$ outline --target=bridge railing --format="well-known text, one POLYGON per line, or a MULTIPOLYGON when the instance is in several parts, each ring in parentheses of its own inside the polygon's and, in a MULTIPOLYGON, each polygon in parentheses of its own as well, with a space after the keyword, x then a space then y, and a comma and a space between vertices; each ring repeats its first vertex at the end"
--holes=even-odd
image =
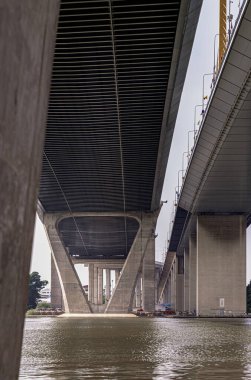
MULTIPOLYGON (((167 253, 169 250, 169 248, 172 237, 174 222, 176 218, 177 209, 179 205, 180 196, 183 190, 184 184, 189 171, 190 165, 203 127, 206 116, 214 95, 218 83, 233 42, 243 16, 245 10, 249 0, 243 0, 241 5, 239 3, 239 8, 237 16, 233 26, 233 17, 229 11, 228 20, 229 24, 227 46, 224 54, 221 61, 221 65, 215 71, 215 56, 214 59, 214 71, 209 75, 213 75, 212 83, 211 84, 209 97, 204 109, 202 107, 201 118, 199 124, 199 128, 194 130, 194 143, 190 151, 182 153, 187 153, 187 166, 183 168, 184 159, 182 156, 182 169, 178 171, 178 183, 175 189, 175 198, 173 204, 173 208, 171 214, 171 218, 169 224, 169 237, 167 247, 167 253), (180 179, 180 173, 182 173, 181 182, 180 179)), ((201 105, 195 105, 198 106, 203 106, 201 105)), ((187 132, 190 133, 191 131, 187 132)), ((189 148, 189 141, 188 146, 189 148)), ((189 140, 189 134, 188 137, 189 140)))

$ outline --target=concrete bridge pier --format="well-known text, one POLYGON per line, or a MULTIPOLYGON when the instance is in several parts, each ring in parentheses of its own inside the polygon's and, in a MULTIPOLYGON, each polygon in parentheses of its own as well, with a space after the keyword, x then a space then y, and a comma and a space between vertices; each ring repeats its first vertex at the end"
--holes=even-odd
POLYGON ((154 233, 158 212, 153 213, 139 214, 134 213, 132 217, 136 218, 139 224, 139 228, 136 236, 126 260, 93 260, 89 261, 81 258, 71 257, 60 238, 58 230, 58 226, 64 218, 66 218, 65 214, 41 214, 41 219, 45 225, 49 241, 51 245, 53 258, 52 265, 52 304, 57 307, 61 307, 68 313, 102 312, 113 313, 126 313, 131 311, 133 307, 139 307, 143 306, 144 310, 151 312, 155 310, 155 242, 154 233), (89 303, 87 299, 73 264, 83 264, 89 267, 89 303), (115 286, 111 295, 111 270, 115 271, 115 286), (104 296, 103 275, 104 269, 106 271, 105 276, 106 281, 105 303, 103 297, 104 296))
POLYGON ((115 287, 117 283, 120 275, 120 269, 115 269, 115 287))
MULTIPOLYGON (((139 223, 139 228, 136 236, 121 272, 113 293, 109 301, 105 311, 107 313, 127 313, 131 311, 133 307, 133 301, 138 274, 140 272, 150 239, 152 239, 155 232, 155 228, 159 210, 155 212, 149 213, 139 213, 135 215, 139 223)), ((155 267, 155 263, 153 261, 153 268, 155 267)), ((151 243, 149 247, 153 248, 151 243)), ((152 255, 152 252, 147 254, 152 255)))
POLYGON ((6 380, 13 380, 18 378, 18 371, 21 351, 24 317, 27 305, 28 281, 35 217, 37 196, 38 191, 49 93, 53 54, 59 9, 59 0, 1 0, 1 32, 0 47, 1 65, 0 76, 1 90, 0 113, 0 201, 1 205, 0 228, 0 327, 0 378, 6 380))
POLYGON ((160 300, 159 301, 160 305, 162 303, 168 304, 166 303, 171 304, 171 273, 170 273, 166 282, 166 284, 161 296, 160 300))
MULTIPOLYGON (((242 215, 199 215, 197 218, 197 224, 196 233, 191 234, 189 238, 189 247, 185 249, 184 256, 184 309, 199 316, 205 316, 242 315, 246 310, 246 217, 242 215)), ((179 286, 177 277, 177 296, 179 286)))
POLYGON ((98 279, 97 277, 98 283, 98 287, 97 285, 98 291, 98 304, 101 305, 103 304, 103 269, 102 267, 98 267, 98 279))
POLYGON ((176 259, 176 256, 171 267, 170 280, 171 298, 171 304, 173 309, 176 310, 176 293, 177 287, 176 289, 177 283, 176 281, 177 279, 176 259))
POLYGON ((141 308, 142 306, 142 299, 141 295, 142 297, 141 282, 141 273, 139 273, 137 280, 135 292, 135 307, 137 308, 141 308))
POLYGON ((189 310, 189 250, 187 246, 184 250, 184 311, 188 312, 189 310))
POLYGON ((52 255, 58 278, 61 287, 63 303, 63 308, 66 313, 90 313, 91 309, 88 301, 78 277, 78 276, 71 259, 69 255, 65 249, 62 243, 57 230, 57 224, 60 219, 56 216, 52 214, 44 214, 43 221, 52 250, 52 255))
POLYGON ((97 305, 98 303, 98 269, 97 265, 94 265, 94 269, 93 282, 93 299, 92 303, 97 305))
POLYGON ((197 282, 197 252, 196 247, 197 249, 196 240, 196 234, 191 234, 189 238, 189 269, 188 267, 189 274, 189 307, 188 309, 190 313, 195 313, 196 311, 196 302, 197 282))
POLYGON ((155 308, 155 240, 154 236, 151 236, 148 242, 146 250, 143 261, 142 272, 142 304, 144 311, 149 312, 154 312, 155 308))
POLYGON ((246 217, 242 215, 201 215, 197 217, 197 259, 196 310, 197 315, 205 316, 208 315, 240 315, 246 311, 246 217))
POLYGON ((111 272, 109 268, 107 268, 106 271, 106 290, 105 288, 106 292, 105 292, 106 297, 106 301, 109 301, 111 293, 111 272))
POLYGON ((52 307, 57 308, 64 308, 63 301, 62 292, 58 274, 56 268, 52 253, 51 254, 51 303, 52 307))
POLYGON ((184 256, 177 256, 176 261, 176 311, 181 312, 185 311, 184 310, 184 256))
POLYGON ((88 267, 89 282, 88 289, 88 299, 90 303, 94 303, 94 264, 90 263, 89 262, 88 267))
POLYGON ((171 278, 171 272, 174 260, 175 260, 176 254, 177 253, 173 252, 168 251, 166 257, 165 262, 161 273, 160 274, 157 290, 157 303, 161 303, 165 302, 167 292, 166 290, 167 288, 170 292, 171 286, 171 281, 170 276, 171 278))

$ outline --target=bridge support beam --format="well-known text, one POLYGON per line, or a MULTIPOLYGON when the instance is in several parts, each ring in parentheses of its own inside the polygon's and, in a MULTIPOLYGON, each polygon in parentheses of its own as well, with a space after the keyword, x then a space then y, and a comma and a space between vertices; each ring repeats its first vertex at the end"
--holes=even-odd
POLYGON ((90 303, 93 303, 94 301, 94 264, 90 263, 89 262, 88 267, 89 280, 88 291, 88 299, 90 303))
POLYGON ((154 235, 156 223, 159 211, 159 210, 153 213, 146 213, 138 214, 137 219, 139 222, 139 229, 126 260, 113 293, 109 301, 105 311, 107 313, 129 313, 132 309, 133 303, 133 299, 135 292, 135 288, 138 274, 142 265, 143 261, 149 241, 154 235))
POLYGON ((147 246, 145 254, 143 261, 142 272, 142 302, 144 311, 149 312, 155 312, 155 239, 153 235, 149 240, 147 246))
POLYGON ((61 287, 63 302, 63 306, 66 313, 90 313, 91 309, 88 301, 78 277, 77 273, 71 260, 62 243, 57 230, 57 226, 58 218, 52 214, 44 214, 44 223, 50 244, 51 245, 53 258, 56 269, 61 287))
POLYGON ((184 311, 187 312, 189 311, 189 252, 188 248, 185 248, 184 253, 184 311))
POLYGON ((117 283, 120 275, 120 269, 115 269, 115 287, 117 283))
POLYGON ((137 280, 135 292, 136 306, 136 308, 141 308, 142 304, 141 297, 141 274, 139 274, 137 280))
POLYGON ((1 205, 0 226, 0 337, 0 366, 1 378, 5 380, 17 379, 20 359, 24 319, 27 303, 29 269, 35 218, 37 196, 41 166, 41 161, 44 138, 53 54, 59 8, 59 0, 1 0, 1 32, 0 47, 1 65, 0 76, 1 90, 0 113, 0 201, 1 205))
POLYGON ((52 253, 51 256, 51 303, 52 307, 57 308, 63 308, 63 303, 62 292, 60 283, 54 260, 53 257, 52 253))
POLYGON ((102 267, 98 267, 98 304, 101 305, 103 304, 103 269, 102 267))
POLYGON ((98 303, 98 268, 96 264, 94 266, 94 270, 93 287, 93 301, 92 301, 96 306, 98 303))
POLYGON ((176 311, 176 284, 177 286, 176 277, 177 272, 176 265, 176 256, 173 262, 170 275, 171 299, 171 303, 172 309, 176 311))
POLYGON ((189 238, 189 312, 195 315, 196 311, 196 302, 197 282, 197 251, 196 234, 192 234, 189 238))
POLYGON ((106 302, 109 301, 111 292, 111 272, 109 268, 108 268, 104 271, 106 271, 106 302))
POLYGON ((246 217, 242 216, 226 216, 204 215, 197 218, 197 282, 196 309, 197 315, 205 316, 210 315, 242 315, 246 310, 246 217))
MULTIPOLYGON (((175 252, 167 252, 167 253, 163 269, 160 276, 160 280, 159 281, 157 294, 158 294, 157 298, 157 302, 164 302, 165 297, 164 295, 165 290, 166 292, 167 285, 167 281, 169 281, 168 286, 169 290, 170 288, 170 274, 174 260, 175 260, 176 254, 175 252)), ((172 301, 170 300, 169 300, 170 302, 172 301)))
POLYGON ((176 261, 177 259, 176 272, 177 270, 176 277, 176 311, 179 312, 183 312, 184 310, 184 257, 182 256, 177 256, 176 261))

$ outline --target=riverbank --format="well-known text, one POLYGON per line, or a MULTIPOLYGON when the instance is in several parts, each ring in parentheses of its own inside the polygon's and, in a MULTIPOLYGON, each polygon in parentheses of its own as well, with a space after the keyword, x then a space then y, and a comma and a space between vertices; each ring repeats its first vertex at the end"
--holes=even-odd
POLYGON ((117 314, 95 313, 79 314, 81 313, 73 313, 71 314, 66 313, 59 315, 58 318, 136 318, 136 315, 134 314, 117 314))

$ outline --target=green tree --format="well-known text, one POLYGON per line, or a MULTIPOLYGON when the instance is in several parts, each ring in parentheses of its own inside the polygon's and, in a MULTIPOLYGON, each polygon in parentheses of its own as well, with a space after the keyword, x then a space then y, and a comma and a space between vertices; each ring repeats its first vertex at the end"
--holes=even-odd
POLYGON ((250 284, 248 284, 246 289, 247 295, 247 312, 250 313, 251 313, 251 279, 249 283, 250 284))
POLYGON ((35 309, 40 298, 40 292, 48 283, 49 282, 45 280, 41 280, 41 277, 38 272, 32 272, 29 276, 29 293, 27 309, 35 309))

